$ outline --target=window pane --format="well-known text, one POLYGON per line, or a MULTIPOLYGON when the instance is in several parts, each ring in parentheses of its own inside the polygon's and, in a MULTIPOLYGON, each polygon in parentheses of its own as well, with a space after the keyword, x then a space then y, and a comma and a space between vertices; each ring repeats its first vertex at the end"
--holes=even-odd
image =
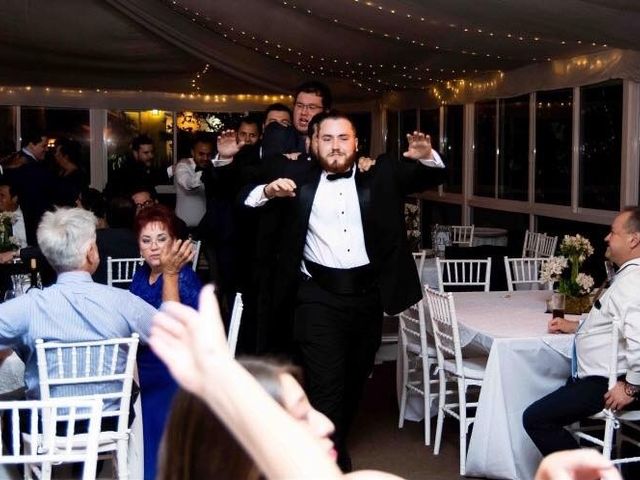
POLYGON ((400 112, 400 122, 398 131, 399 137, 400 149, 400 153, 405 152, 408 147, 408 143, 406 137, 406 133, 411 133, 417 130, 417 109, 412 109, 410 110, 405 110, 400 112))
POLYGON ((444 188, 447 192, 462 193, 463 133, 463 115, 464 107, 461 105, 450 105, 445 107, 444 112, 444 123, 443 146, 442 150, 445 156, 444 160, 448 167, 448 178, 444 188))
POLYGON ((474 175, 474 194, 480 196, 495 197, 495 173, 496 137, 496 101, 488 101, 475 103, 474 175))
POLYGON ((396 111, 388 110, 386 115, 387 125, 386 149, 386 153, 392 158, 399 158, 398 133, 398 112, 396 111))
POLYGON ((370 155, 371 135, 371 112, 359 112, 357 113, 349 113, 349 116, 355 124, 358 140, 358 151, 360 155, 370 155))
MULTIPOLYGON (((425 110, 420 110, 420 131, 431 136, 432 147, 436 149, 441 153, 439 125, 440 123, 440 112, 439 107, 435 109, 425 110)), ((438 191, 438 186, 428 187, 428 191, 438 191)))
POLYGON ((426 110, 420 110, 420 131, 428 135, 430 134, 432 146, 440 151, 439 122, 440 113, 438 108, 434 109, 426 110))
POLYGON ((107 144, 108 174, 111 175, 113 171, 119 169, 131 155, 131 143, 134 137, 141 134, 147 134, 154 142, 154 154, 153 165, 157 167, 167 167, 172 164, 173 149, 172 113, 158 110, 151 110, 147 111, 109 111, 107 121, 107 144))
POLYGON ((13 107, 3 106, 0 109, 0 158, 15 152, 17 151, 15 140, 15 119, 13 111, 13 107))
MULTIPOLYGON (((77 141, 81 147, 79 168, 84 172, 87 183, 90 176, 90 129, 89 110, 79 109, 49 108, 41 107, 21 107, 21 132, 28 132, 36 129, 42 131, 49 137, 49 146, 52 147, 56 139, 65 138, 77 141)), ((47 154, 46 161, 56 170, 53 155, 53 148, 49 148, 47 154)))
MULTIPOLYGON (((472 223, 477 227, 494 227, 507 229, 508 233, 508 252, 509 256, 521 256, 523 235, 529 224, 529 215, 527 214, 480 208, 472 208, 472 223)), ((502 268, 502 265, 492 265, 492 268, 502 268)))
POLYGON ((528 184, 528 160, 529 138, 529 94, 518 97, 499 100, 500 114, 500 124, 498 176, 498 197, 508 199, 527 200, 528 184))
POLYGON ((436 224, 447 225, 457 225, 461 224, 462 212, 461 206, 457 204, 453 204, 423 200, 421 210, 422 243, 424 248, 431 248, 431 226, 436 224))
POLYGON ((571 179, 572 120, 572 105, 573 101, 572 88, 554 91, 542 92, 537 92, 536 120, 535 194, 535 202, 563 205, 571 205, 571 179))
POLYGON ((622 84, 620 81, 581 88, 580 171, 579 206, 597 209, 618 210, 620 205, 621 143, 622 121, 622 84))

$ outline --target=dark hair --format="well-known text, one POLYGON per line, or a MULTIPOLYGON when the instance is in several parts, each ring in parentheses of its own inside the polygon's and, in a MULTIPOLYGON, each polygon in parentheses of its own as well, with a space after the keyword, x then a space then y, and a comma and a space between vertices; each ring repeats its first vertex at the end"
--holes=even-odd
POLYGON ((311 139, 317 132, 318 127, 321 122, 328 116, 328 112, 322 112, 312 117, 308 124, 307 136, 311 139))
POLYGON ((139 211, 135 217, 134 222, 134 231, 139 238, 142 229, 150 223, 158 222, 164 225, 172 238, 178 238, 178 233, 180 230, 177 218, 173 210, 161 204, 154 204, 139 211))
POLYGON ((331 108, 333 101, 331 91, 328 86, 321 82, 317 81, 308 81, 303 83, 296 88, 294 92, 294 102, 297 101, 298 95, 301 93, 310 93, 318 95, 322 98, 322 103, 323 109, 327 110, 331 108))
POLYGON ((133 138, 131 145, 132 150, 136 151, 140 149, 141 145, 153 145, 154 143, 152 139, 146 134, 141 134, 133 138))
POLYGON ((248 115, 243 117, 238 121, 236 130, 239 130, 241 125, 243 124, 250 125, 255 125, 257 129, 259 136, 262 132, 262 129, 261 122, 255 117, 251 115, 248 115))
MULTIPOLYGON (((162 480, 192 480, 210 478, 216 478, 244 480, 254 475, 257 469, 254 462, 235 438, 204 402, 190 393, 180 390, 175 396, 163 436, 160 452, 160 459, 157 479, 162 480)), ((297 376, 296 371, 290 365, 281 365, 261 359, 246 359, 239 360, 241 364, 252 374, 261 385, 279 404, 283 405, 281 379, 281 375, 287 373, 297 376)))
POLYGON ((87 188, 82 189, 79 197, 80 203, 83 209, 90 211, 98 218, 105 218, 106 202, 101 192, 93 188, 85 187, 87 188))
POLYGON ((158 195, 156 190, 154 186, 146 185, 133 185, 129 190, 129 195, 132 196, 138 193, 146 192, 150 195, 151 199, 156 200, 158 199, 158 195))
POLYGON ((625 227, 629 233, 633 233, 640 232, 640 207, 636 206, 628 206, 623 209, 623 212, 629 212, 630 214, 629 218, 626 223, 625 227))
POLYGON ((264 114, 265 118, 271 111, 280 111, 287 112, 292 117, 292 113, 291 109, 282 103, 274 103, 270 105, 265 109, 264 114))
MULTIPOLYGON (((351 125, 355 134, 357 135, 356 129, 355 125, 351 119, 348 115, 340 111, 336 110, 330 110, 322 115, 317 121, 317 129, 319 129, 321 124, 326 120, 336 120, 340 119, 348 121, 351 125)), ((309 127, 311 127, 312 123, 310 120, 309 127)), ((312 120, 316 119, 314 117, 312 120)))
POLYGON ((33 144, 35 145, 41 142, 43 137, 46 138, 46 133, 42 130, 37 129, 33 129, 22 133, 21 136, 21 143, 23 147, 30 145, 28 144, 33 144))
POLYGON ((0 176, 0 187, 4 187, 4 186, 8 187, 10 197, 14 197, 18 195, 15 191, 14 193, 14 188, 11 183, 5 178, 0 176))
POLYGON ((191 140, 191 149, 195 148, 195 145, 199 143, 204 143, 209 144, 213 147, 215 145, 215 141, 211 133, 201 131, 197 131, 199 132, 194 133, 191 140))
POLYGON ((132 229, 136 213, 136 206, 130 197, 122 196, 115 196, 109 201, 106 215, 106 219, 109 227, 116 228, 125 228, 132 229))
POLYGON ((59 148, 61 153, 69 158, 69 159, 74 165, 78 166, 80 165, 81 151, 81 147, 80 143, 74 140, 66 138, 61 138, 56 141, 56 148, 59 148))

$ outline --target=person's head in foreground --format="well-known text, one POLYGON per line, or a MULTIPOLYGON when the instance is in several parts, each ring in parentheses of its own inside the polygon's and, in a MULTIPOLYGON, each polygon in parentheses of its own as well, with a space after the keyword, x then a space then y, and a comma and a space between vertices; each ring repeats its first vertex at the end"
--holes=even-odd
POLYGON ((57 274, 73 271, 86 271, 93 275, 99 264, 99 256, 96 244, 96 225, 97 221, 95 215, 89 211, 79 208, 60 208, 53 212, 45 212, 37 229, 37 240, 43 254, 57 274))
POLYGON ((622 477, 611 461, 605 459, 601 453, 593 449, 585 449, 581 449, 560 451, 546 456, 541 463, 536 473, 535 480, 622 480, 622 477))
POLYGON ((149 266, 152 272, 160 272, 162 267, 161 264, 161 255, 164 249, 170 249, 177 237, 179 228, 177 218, 172 210, 165 206, 160 204, 155 204, 139 211, 135 218, 134 225, 134 229, 137 237, 141 255, 149 266))
POLYGON ((619 266, 632 259, 640 257, 640 207, 635 206, 625 208, 621 213, 617 215, 612 224, 610 232, 605 238, 605 242, 607 243, 606 258, 615 264, 619 266))
MULTIPOLYGON (((261 474, 252 459, 229 431, 203 401, 182 389, 175 397, 163 437, 158 480, 182 480, 211 478, 246 479, 259 479, 261 474)), ((329 456, 335 459, 335 451, 329 436, 333 431, 333 425, 327 417, 311 407, 305 394, 298 382, 299 378, 297 370, 289 365, 282 365, 268 360, 246 358, 239 362, 281 406, 298 422, 311 432, 326 448, 329 456)))

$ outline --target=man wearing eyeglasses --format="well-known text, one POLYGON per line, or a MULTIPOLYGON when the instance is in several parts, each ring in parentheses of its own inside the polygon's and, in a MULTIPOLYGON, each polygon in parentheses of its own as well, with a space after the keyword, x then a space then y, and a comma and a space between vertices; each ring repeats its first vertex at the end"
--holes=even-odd
POLYGON ((293 124, 299 135, 296 150, 302 153, 306 152, 305 145, 305 140, 307 135, 309 123, 313 117, 319 113, 328 111, 332 105, 332 95, 330 89, 323 83, 316 81, 308 81, 298 86, 294 93, 293 120, 293 124))

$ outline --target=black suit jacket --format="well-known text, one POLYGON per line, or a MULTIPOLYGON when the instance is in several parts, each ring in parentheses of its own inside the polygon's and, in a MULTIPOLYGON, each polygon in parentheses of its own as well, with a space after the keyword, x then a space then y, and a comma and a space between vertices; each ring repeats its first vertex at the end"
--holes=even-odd
MULTIPOLYGON (((407 240, 404 218, 404 199, 408 195, 442 183, 445 177, 445 169, 430 168, 414 161, 394 160, 383 154, 368 172, 355 171, 355 180, 359 200, 367 255, 376 274, 383 308, 388 314, 396 314, 418 301, 422 295, 419 279, 407 240)), ((266 223, 261 234, 267 236, 259 242, 274 244, 274 234, 279 233, 273 296, 274 306, 277 311, 282 302, 290 301, 296 290, 295 283, 299 277, 299 273, 312 205, 321 175, 321 169, 317 163, 302 160, 292 161, 283 159, 275 162, 271 180, 280 177, 292 178, 298 187, 294 198, 281 198, 270 201, 273 212, 265 218, 266 223)))

